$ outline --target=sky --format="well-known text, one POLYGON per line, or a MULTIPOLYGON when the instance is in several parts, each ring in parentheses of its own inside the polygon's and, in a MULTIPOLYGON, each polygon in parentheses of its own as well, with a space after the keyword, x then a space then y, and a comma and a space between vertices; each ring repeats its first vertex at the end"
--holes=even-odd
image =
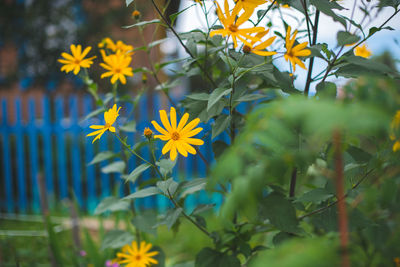
MULTIPOLYGON (((378 55, 387 50, 396 55, 400 55, 400 14, 398 14, 386 25, 395 29, 394 31, 384 30, 377 33, 367 41, 367 45, 374 55, 378 55), (395 43, 394 39, 397 39, 399 44, 395 43)), ((179 16, 178 22, 176 27, 178 32, 185 32, 197 29, 201 29, 206 30, 206 21, 199 4, 193 5, 193 1, 189 0, 182 0, 180 10, 188 9, 179 16)), ((337 32, 344 29, 343 25, 335 21, 331 18, 321 13, 320 19, 317 43, 326 43, 331 47, 336 47, 336 36, 337 32)), ((306 29, 305 24, 298 28, 298 22, 304 15, 300 12, 291 8, 290 9, 280 8, 283 16, 293 28, 306 29)), ((373 15, 374 18, 366 28, 380 25, 393 14, 394 9, 389 7, 382 10, 378 16, 373 15)), ((279 12, 275 11, 268 14, 272 21, 273 28, 270 33, 276 30, 285 35, 279 12)), ((367 1, 355 0, 343 0, 339 2, 345 9, 339 13, 350 17, 353 9, 354 1, 357 1, 356 5, 367 1)), ((300 68, 296 68, 296 72, 297 78, 295 82, 295 88, 304 89, 307 72, 300 68)), ((282 70, 289 70, 288 65, 283 58, 273 62, 282 70)), ((315 75, 325 67, 322 61, 316 59, 313 72, 315 75)), ((363 13, 360 9, 356 9, 353 16, 355 22, 359 22, 363 19, 363 13)), ((217 18, 214 12, 210 12, 209 21, 212 24, 217 18)), ((205 1, 207 9, 214 8, 211 1, 205 1)), ((278 42, 278 50, 284 51, 283 44, 278 42)), ((172 48, 177 46, 165 43, 164 47, 172 48)), ((184 50, 179 47, 179 54, 184 56, 184 50)), ((266 4, 257 9, 265 9, 269 6, 266 4)), ((224 0, 218 0, 222 8, 224 0)), ((229 0, 230 7, 233 8, 233 1, 229 0)), ((371 0, 372 5, 379 2, 376 0, 371 0)), ((350 30, 352 33, 355 29, 354 26, 350 30)), ((252 18, 257 19, 256 14, 252 18)), ((252 26, 249 22, 246 26, 252 26)), ((345 82, 343 80, 336 82, 345 82)), ((307 60, 305 65, 308 66, 307 60)), ((368 29, 364 32, 368 33, 368 29)), ((311 90, 315 90, 312 86, 311 90)), ((305 39, 300 41, 307 41, 305 39)))

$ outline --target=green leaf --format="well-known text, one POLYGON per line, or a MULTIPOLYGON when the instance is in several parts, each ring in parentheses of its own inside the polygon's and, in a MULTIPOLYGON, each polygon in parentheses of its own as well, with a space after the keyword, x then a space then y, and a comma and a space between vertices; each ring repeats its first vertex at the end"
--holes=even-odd
POLYGON ((174 196, 175 193, 177 188, 178 188, 178 183, 173 180, 173 178, 169 178, 168 180, 164 181, 158 181, 156 185, 168 198, 170 196, 168 195, 174 196))
POLYGON ((105 112, 105 109, 104 108, 101 108, 97 109, 93 111, 84 117, 81 121, 85 121, 89 119, 90 118, 94 117, 105 112))
POLYGON ((149 187, 139 190, 134 193, 129 195, 122 199, 131 199, 142 198, 150 196, 159 194, 161 193, 159 189, 157 187, 153 186, 149 187))
POLYGON ((196 215, 214 208, 215 206, 215 204, 201 204, 199 205, 192 211, 191 215, 196 215))
POLYGON ((333 197, 333 195, 323 188, 317 188, 307 192, 297 199, 296 201, 303 202, 310 202, 318 204, 332 197, 333 197))
POLYGON ((115 197, 108 197, 104 199, 99 203, 94 212, 95 215, 97 215, 110 211, 108 212, 122 211, 129 210, 129 202, 123 200, 115 197))
POLYGON ((231 117, 227 115, 223 114, 224 115, 220 115, 212 126, 212 139, 213 139, 223 132, 226 128, 227 129, 230 123, 231 119, 231 117))
POLYGON ((157 228, 156 230, 157 222, 157 214, 155 211, 151 210, 145 210, 145 211, 140 213, 140 214, 135 215, 132 219, 132 224, 139 230, 143 232, 155 235, 157 234, 157 228))
POLYGON ((368 37, 372 36, 374 34, 379 31, 380 31, 384 29, 391 30, 393 31, 395 29, 391 28, 393 27, 387 26, 382 28, 372 27, 370 28, 369 31, 368 37))
POLYGON ((265 95, 259 94, 248 94, 244 95, 239 97, 240 98, 235 99, 235 101, 240 102, 247 102, 256 100, 261 99, 266 97, 265 95))
POLYGON ((169 230, 175 224, 181 214, 183 210, 183 209, 179 207, 180 208, 173 209, 168 212, 166 218, 165 216, 164 222, 168 228, 169 230))
POLYGON ((97 154, 92 160, 92 161, 88 163, 88 165, 92 165, 100 162, 106 160, 113 158, 116 154, 114 152, 110 151, 105 151, 97 154))
POLYGON ((209 100, 209 94, 205 93, 196 93, 188 95, 186 97, 194 100, 207 101, 209 100))
POLYGON ((332 17, 334 21, 338 21, 339 22, 345 27, 346 27, 346 20, 342 17, 336 14, 333 10, 334 9, 342 10, 344 8, 335 2, 332 2, 328 0, 310 0, 310 3, 316 7, 319 10, 326 15, 332 17))
POLYGON ((291 233, 295 233, 299 232, 298 223, 296 216, 295 208, 293 207, 292 203, 279 193, 273 192, 264 199, 262 200, 260 210, 260 217, 269 219, 270 223, 275 226, 279 230, 291 233))
POLYGON ((207 106, 207 111, 209 111, 213 105, 215 105, 222 97, 228 95, 230 92, 231 94, 232 89, 224 88, 217 88, 210 94, 207 106))
POLYGON ((201 250, 196 256, 195 265, 195 267, 208 267, 212 266, 219 267, 223 267, 227 266, 232 267, 240 267, 241 265, 239 260, 235 257, 206 247, 201 250))
POLYGON ((153 19, 155 20, 147 21, 143 21, 130 25, 121 27, 126 29, 134 27, 143 26, 151 24, 161 24, 161 21, 158 19, 153 19))
POLYGON ((222 155, 225 150, 230 146, 224 142, 225 141, 217 140, 216 140, 216 141, 212 143, 212 149, 215 156, 215 158, 217 158, 221 155, 222 155))
POLYGON ((133 183, 134 183, 141 174, 149 168, 151 167, 151 165, 147 163, 143 163, 134 169, 126 178, 124 176, 124 179, 133 183))
POLYGON ((102 168, 101 167, 101 172, 106 173, 104 174, 115 173, 123 173, 125 168, 125 163, 122 161, 115 161, 108 165, 102 168))
POLYGON ((273 74, 277 82, 280 89, 284 92, 289 94, 293 94, 300 93, 299 91, 294 88, 291 78, 289 74, 290 73, 282 72, 281 72, 276 68, 273 69, 273 74))
POLYGON ((197 4, 192 4, 192 5, 180 11, 170 15, 169 17, 171 22, 171 25, 173 25, 178 15, 184 12, 190 8, 196 5, 197 4))
POLYGON ((317 83, 316 90, 317 91, 316 95, 321 98, 328 98, 335 99, 337 94, 337 89, 336 84, 335 84, 331 82, 322 82, 318 84, 317 83))
POLYGON ((156 165, 159 166, 161 174, 165 177, 170 173, 172 173, 172 171, 174 167, 175 166, 177 161, 173 161, 169 159, 161 159, 160 161, 156 162, 156 165))
POLYGON ((102 250, 109 248, 115 249, 120 248, 127 244, 130 244, 134 239, 133 235, 129 232, 121 230, 112 230, 108 232, 107 232, 102 242, 101 249, 102 250))
POLYGON ((190 181, 186 181, 181 187, 181 193, 180 197, 184 199, 187 195, 192 194, 199 191, 204 189, 206 185, 206 181, 208 181, 204 178, 197 178, 190 181))
POLYGON ((148 44, 147 48, 148 46, 148 48, 152 48, 160 44, 169 39, 170 38, 162 38, 164 39, 160 39, 152 42, 148 44))
POLYGON ((349 32, 341 31, 340 30, 337 34, 337 41, 339 46, 343 46, 356 43, 357 42, 360 40, 360 37, 349 32))
POLYGON ((131 133, 136 132, 136 123, 135 121, 131 121, 122 126, 118 127, 121 130, 125 132, 129 132, 131 133))

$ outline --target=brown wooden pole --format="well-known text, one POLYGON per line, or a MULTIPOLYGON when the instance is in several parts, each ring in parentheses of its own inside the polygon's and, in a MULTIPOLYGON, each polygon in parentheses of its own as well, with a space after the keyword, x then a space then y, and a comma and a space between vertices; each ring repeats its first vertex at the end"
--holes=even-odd
POLYGON ((337 205, 338 215, 338 223, 340 236, 341 256, 341 267, 350 267, 350 262, 348 252, 348 245, 349 241, 348 232, 348 219, 346 209, 345 195, 344 186, 344 179, 343 162, 341 140, 341 135, 340 131, 335 131, 333 135, 333 141, 335 152, 334 151, 335 169, 335 176, 336 192, 338 201, 337 205))

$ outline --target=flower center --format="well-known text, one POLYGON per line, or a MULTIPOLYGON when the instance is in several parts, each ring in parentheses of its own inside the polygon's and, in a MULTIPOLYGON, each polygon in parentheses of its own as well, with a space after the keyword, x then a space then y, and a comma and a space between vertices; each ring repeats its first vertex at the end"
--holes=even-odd
POLYGON ((108 123, 107 123, 103 126, 106 128, 110 128, 112 126, 108 123))
POLYGON ((139 261, 141 260, 141 255, 136 255, 135 258, 138 262, 139 261))
POLYGON ((120 68, 116 68, 115 71, 115 73, 119 73, 117 74, 121 73, 121 69, 120 68))
POLYGON ((77 66, 78 65, 81 63, 81 60, 77 59, 76 58, 74 62, 77 66))
POLYGON ((176 141, 177 140, 181 137, 180 136, 178 132, 174 132, 171 134, 171 138, 176 141))
POLYGON ((247 45, 246 44, 243 48, 243 52, 247 54, 251 52, 251 47, 250 47, 247 45))
POLYGON ((232 32, 237 32, 238 31, 238 27, 234 24, 232 24, 229 26, 229 30, 232 32))

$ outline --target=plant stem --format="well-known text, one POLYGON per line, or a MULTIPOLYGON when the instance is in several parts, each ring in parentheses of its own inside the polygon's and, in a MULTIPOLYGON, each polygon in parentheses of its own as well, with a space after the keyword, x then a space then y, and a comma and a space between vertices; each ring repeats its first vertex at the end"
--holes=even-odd
MULTIPOLYGON (((377 32, 381 30, 392 18, 400 12, 400 9, 398 9, 384 22, 381 24, 375 32, 369 35, 362 40, 360 41, 351 48, 352 49, 353 49, 361 44, 367 40, 377 32)), ((328 67, 323 78, 321 82, 324 82, 332 68, 334 67, 334 63, 335 63, 337 59, 344 47, 343 45, 335 56, 332 61, 328 63, 328 67)))
POLYGON ((341 249, 342 263, 341 267, 349 267, 350 265, 349 257, 348 252, 348 245, 349 239, 348 234, 348 220, 346 208, 346 203, 344 200, 345 195, 344 190, 344 181, 343 162, 342 153, 341 138, 341 134, 339 131, 335 131, 333 135, 333 139, 335 163, 335 171, 336 175, 335 179, 337 199, 343 199, 343 201, 338 202, 337 208, 338 212, 338 220, 340 236, 341 249))
POLYGON ((352 190, 356 189, 368 176, 370 174, 374 171, 374 169, 370 169, 354 186, 353 185, 349 192, 346 193, 342 199, 338 199, 335 201, 324 207, 318 209, 299 217, 299 220, 301 220, 305 218, 321 212, 326 210, 335 205, 339 202, 344 200, 349 194, 352 190))
POLYGON ((292 171, 290 184, 289 197, 292 198, 295 196, 295 191, 297 176, 297 169, 295 166, 292 171))
MULTIPOLYGON (((190 56, 191 58, 196 59, 196 58, 187 47, 183 42, 179 35, 175 30, 171 24, 169 22, 153 0, 151 0, 152 3, 157 12, 164 22, 177 38, 179 42, 185 50, 190 56)), ((217 85, 203 66, 197 61, 195 61, 195 63, 200 69, 204 74, 214 88, 215 88, 219 87, 217 85)))
MULTIPOLYGON (((305 96, 307 96, 309 95, 309 91, 312 80, 311 78, 313 67, 315 57, 312 57, 310 60, 309 64, 308 73, 306 81, 306 84, 304 92, 305 96)), ((319 19, 320 12, 321 11, 317 10, 315 16, 315 18, 313 30, 313 38, 311 44, 311 45, 315 45, 317 40, 317 36, 319 19)))

